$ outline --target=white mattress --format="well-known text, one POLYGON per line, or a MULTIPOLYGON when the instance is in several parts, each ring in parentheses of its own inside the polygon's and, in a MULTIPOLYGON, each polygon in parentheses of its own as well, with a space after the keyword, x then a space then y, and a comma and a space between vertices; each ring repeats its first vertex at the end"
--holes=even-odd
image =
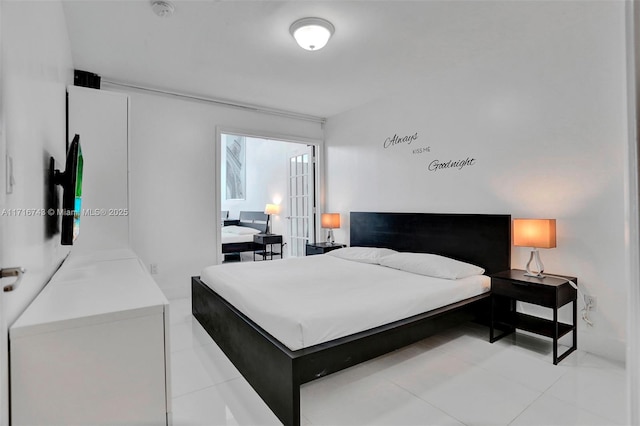
POLYGON ((251 234, 242 235, 227 233, 223 233, 221 234, 222 244, 232 243, 251 242, 253 241, 253 235, 251 234))
POLYGON ((202 281, 291 350, 297 350, 369 329, 456 302, 488 291, 490 287, 490 278, 483 275, 457 280, 447 280, 409 273, 377 265, 360 263, 325 255, 312 256, 264 262, 242 263, 218 265, 205 268, 200 275, 202 281))

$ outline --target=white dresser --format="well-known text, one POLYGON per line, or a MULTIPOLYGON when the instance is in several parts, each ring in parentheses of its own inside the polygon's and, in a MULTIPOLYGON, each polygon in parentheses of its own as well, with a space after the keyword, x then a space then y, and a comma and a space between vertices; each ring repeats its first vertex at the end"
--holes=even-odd
POLYGON ((168 301, 134 253, 127 249, 113 249, 74 256, 73 252, 41 293, 10 328, 11 425, 159 425, 171 423, 171 410, 168 301))

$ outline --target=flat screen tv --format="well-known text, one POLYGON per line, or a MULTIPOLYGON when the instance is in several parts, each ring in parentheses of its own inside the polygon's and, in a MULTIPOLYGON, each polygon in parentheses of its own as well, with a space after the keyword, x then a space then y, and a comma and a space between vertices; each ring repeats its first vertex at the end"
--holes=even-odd
POLYGON ((77 238, 79 233, 80 221, 82 210, 82 187, 83 165, 83 158, 79 135, 76 134, 69 146, 67 153, 64 172, 55 171, 55 183, 63 187, 61 230, 61 245, 72 245, 77 238))

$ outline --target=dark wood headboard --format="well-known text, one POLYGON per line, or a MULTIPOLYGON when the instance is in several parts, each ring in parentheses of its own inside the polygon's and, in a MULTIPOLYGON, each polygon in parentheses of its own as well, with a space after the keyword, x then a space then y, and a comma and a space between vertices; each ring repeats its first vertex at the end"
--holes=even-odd
POLYGON ((267 226, 268 215, 263 212, 259 211, 241 211, 239 215, 239 226, 243 226, 253 228, 258 230, 263 233, 266 232, 267 226))
POLYGON ((474 264, 485 269, 485 275, 510 269, 511 251, 511 215, 470 214, 402 213, 351 212, 350 217, 350 246, 382 247, 407 252, 433 253, 474 264))

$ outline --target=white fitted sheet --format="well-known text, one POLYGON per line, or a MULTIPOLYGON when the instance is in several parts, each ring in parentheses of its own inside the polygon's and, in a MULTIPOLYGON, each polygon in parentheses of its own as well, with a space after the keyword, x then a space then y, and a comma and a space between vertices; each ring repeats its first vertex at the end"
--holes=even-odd
POLYGON ((290 349, 296 350, 332 340, 425 312, 481 294, 490 289, 490 278, 483 275, 456 280, 439 279, 397 270, 373 264, 366 264, 324 255, 312 256, 262 262, 228 264, 206 267, 201 274, 201 280, 238 309, 290 349))

